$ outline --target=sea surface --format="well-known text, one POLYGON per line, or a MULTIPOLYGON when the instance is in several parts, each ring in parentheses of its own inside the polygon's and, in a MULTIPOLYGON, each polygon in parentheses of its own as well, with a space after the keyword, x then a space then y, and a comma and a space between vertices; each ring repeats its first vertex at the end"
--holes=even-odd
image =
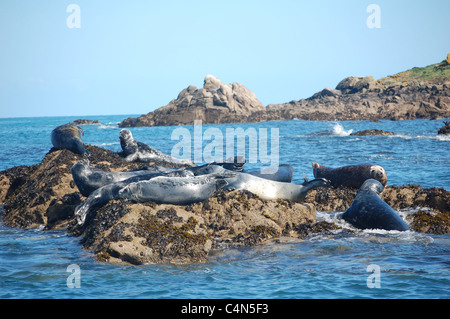
MULTIPOLYGON (((328 213, 317 212, 318 219, 340 223, 344 228, 331 235, 315 234, 303 240, 285 240, 255 247, 214 251, 208 262, 202 264, 122 266, 94 261, 91 252, 83 249, 78 238, 63 230, 47 231, 40 229, 24 230, 6 227, 0 221, 0 298, 193 298, 292 299, 327 298, 450 298, 450 235, 432 235, 419 233, 375 230, 355 231, 350 225, 332 219, 328 213)), ((435 120, 388 121, 278 121, 249 124, 203 125, 200 130, 201 144, 194 142, 195 132, 192 126, 186 128, 192 135, 192 159, 199 154, 206 156, 204 150, 212 141, 205 132, 223 132, 223 158, 227 156, 224 146, 234 142, 226 138, 227 129, 242 129, 248 133, 257 133, 258 145, 253 145, 250 138, 245 138, 247 159, 256 146, 258 157, 266 141, 269 154, 273 144, 278 146, 278 161, 294 166, 294 182, 303 182, 303 172, 308 179, 313 179, 311 162, 333 167, 364 163, 373 163, 383 166, 387 172, 389 185, 419 184, 423 187, 440 187, 450 191, 450 136, 437 136, 437 131, 445 119, 435 120), (393 136, 376 136, 358 137, 349 134, 364 129, 377 129, 395 132, 393 136), (267 141, 262 137, 265 130, 268 134, 267 141)), ((57 126, 80 118, 100 120, 102 124, 82 125, 84 142, 120 152, 118 123, 129 115, 107 116, 19 118, 0 119, 0 171, 14 166, 38 164, 51 148, 50 133, 57 126)), ((144 127, 130 129, 136 139, 169 154, 181 139, 176 127, 144 127)), ((260 168, 268 163, 262 164, 259 160, 245 165, 249 168, 260 168)), ((402 217, 419 208, 398 212, 402 217)))

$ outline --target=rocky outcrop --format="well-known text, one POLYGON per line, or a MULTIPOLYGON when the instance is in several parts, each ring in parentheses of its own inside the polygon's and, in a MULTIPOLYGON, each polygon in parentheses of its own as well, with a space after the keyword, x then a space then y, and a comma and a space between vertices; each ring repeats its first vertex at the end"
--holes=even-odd
MULTIPOLYGON (((411 230, 424 233, 439 234, 444 234, 450 232, 450 193, 442 188, 422 188, 418 185, 404 185, 402 186, 389 186, 384 189, 381 195, 383 200, 396 210, 414 210, 416 211, 408 215, 407 221, 411 230)), ((345 211, 350 206, 358 191, 357 189, 342 187, 338 188, 320 188, 309 192, 304 203, 313 203, 318 211, 327 212, 345 211)))
MULTIPOLYGON (((205 201, 187 205, 156 204, 152 202, 137 203, 127 200, 113 200, 93 210, 81 227, 74 216, 74 208, 85 200, 74 183, 70 169, 82 156, 64 149, 50 151, 38 165, 16 167, 0 172, 0 203, 3 207, 2 212, 3 221, 7 226, 25 228, 43 227, 47 229, 66 228, 73 234, 81 237, 83 246, 93 251, 97 259, 105 261, 136 264, 151 263, 182 263, 205 262, 213 249, 225 249, 229 247, 257 245, 287 237, 303 239, 312 233, 330 233, 339 226, 316 219, 316 209, 323 212, 345 211, 355 198, 357 190, 346 188, 321 188, 310 191, 303 204, 279 199, 266 201, 247 191, 232 191, 220 190, 205 201)), ((407 216, 409 225, 415 231, 440 234, 450 232, 450 192, 437 188, 425 189, 415 185, 385 187, 382 198, 395 209, 417 209, 415 213, 407 216)), ((165 163, 128 163, 117 153, 94 146, 86 145, 91 154, 90 165, 109 171, 122 171, 135 169, 142 165, 165 165, 165 163)))
POLYGON ((256 111, 263 111, 265 106, 256 98, 255 94, 243 85, 238 83, 229 84, 225 84, 212 75, 205 76, 203 88, 198 88, 192 85, 181 91, 176 99, 172 100, 169 104, 145 115, 135 118, 127 118, 118 125, 121 127, 146 126, 173 125, 183 125, 194 124, 194 120, 200 120, 204 123, 224 123, 245 122, 250 114, 256 111))
POLYGON ((289 120, 293 118, 307 120, 377 120, 381 119, 398 120, 425 118, 441 118, 450 117, 450 65, 444 61, 440 63, 423 68, 416 68, 380 79, 375 81, 371 76, 365 77, 349 77, 342 80, 334 90, 327 88, 315 94, 309 98, 282 104, 274 104, 268 105, 265 112, 257 112, 251 117, 253 121, 274 120, 289 120))
POLYGON ((382 119, 395 120, 402 120, 426 118, 443 118, 450 117, 450 64, 445 60, 440 63, 422 68, 414 68, 410 70, 376 80, 371 76, 362 77, 350 76, 339 82, 335 89, 326 88, 308 98, 281 104, 271 104, 264 107, 254 94, 244 86, 238 83, 224 84, 213 76, 205 76, 204 87, 199 89, 192 85, 183 90, 178 96, 167 105, 145 115, 135 118, 129 118, 120 123, 119 127, 146 126, 184 125, 194 124, 194 120, 200 120, 204 123, 233 123, 299 119, 306 120, 378 120, 382 119))
POLYGON ((445 134, 450 134, 450 122, 446 121, 444 121, 444 126, 438 129, 438 134, 447 135, 445 134))
POLYGON ((87 125, 100 124, 102 123, 98 120, 79 119, 70 123, 70 124, 79 125, 87 125))
POLYGON ((81 234, 84 246, 94 251, 99 259, 112 261, 125 261, 133 264, 156 263, 182 263, 205 262, 211 249, 222 249, 230 247, 258 245, 272 239, 283 236, 298 237, 294 229, 304 223, 315 222, 315 207, 311 204, 302 204, 283 201, 264 201, 249 192, 220 190, 206 201, 185 206, 152 203, 136 204, 125 201, 112 201, 98 211, 96 217, 86 222, 82 230, 77 230, 76 224, 72 232, 81 234))
POLYGON ((375 129, 372 129, 368 130, 364 130, 355 132, 350 134, 352 136, 369 136, 373 135, 386 136, 394 135, 394 132, 386 131, 375 129))

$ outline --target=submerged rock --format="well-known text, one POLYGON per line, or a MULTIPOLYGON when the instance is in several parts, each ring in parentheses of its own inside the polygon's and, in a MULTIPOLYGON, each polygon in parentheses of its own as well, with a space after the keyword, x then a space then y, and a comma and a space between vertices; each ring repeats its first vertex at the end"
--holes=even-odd
POLYGON ((450 122, 446 121, 444 121, 444 126, 438 129, 438 134, 443 134, 441 135, 450 134, 450 122))
POLYGON ((364 130, 356 132, 349 134, 352 136, 365 136, 378 135, 385 136, 394 135, 394 133, 389 131, 385 131, 376 129, 371 129, 369 130, 364 130))

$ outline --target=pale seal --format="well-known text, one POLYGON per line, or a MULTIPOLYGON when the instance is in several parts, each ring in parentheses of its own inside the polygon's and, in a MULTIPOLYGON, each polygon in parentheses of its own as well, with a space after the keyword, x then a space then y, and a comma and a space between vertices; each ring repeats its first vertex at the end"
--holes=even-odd
POLYGON ((135 161, 142 162, 165 162, 169 164, 192 166, 195 164, 190 160, 178 159, 163 153, 141 142, 135 140, 132 135, 131 131, 127 129, 122 129, 120 132, 120 142, 122 149, 122 154, 127 162, 131 162, 135 161))
POLYGON ((381 199, 380 195, 384 188, 382 184, 378 181, 373 179, 368 179, 363 183, 350 207, 343 213, 337 216, 359 229, 380 229, 389 230, 408 231, 409 228, 399 215, 385 202, 381 199))
MULTIPOLYGON (((329 185, 329 182, 325 179, 321 178, 310 181, 305 180, 305 181, 302 185, 286 182, 279 182, 264 178, 241 172, 234 172, 235 176, 224 179, 229 183, 223 189, 227 189, 246 190, 265 200, 274 200, 281 199, 299 202, 304 200, 308 191, 320 187, 325 187, 329 185)), ((208 165, 194 170, 194 175, 209 174, 214 173, 218 174, 223 173, 227 170, 220 166, 214 165, 208 165)))
POLYGON ((82 129, 75 125, 69 123, 56 127, 51 133, 51 141, 55 149, 67 149, 79 155, 87 156, 91 154, 83 145, 81 137, 84 133, 82 129))
POLYGON ((335 168, 331 168, 320 165, 318 163, 312 162, 314 178, 324 178, 330 181, 332 187, 344 186, 358 189, 368 179, 374 179, 379 181, 384 187, 387 182, 387 174, 382 166, 370 164, 352 165, 335 168))
POLYGON ((129 180, 109 184, 98 189, 91 193, 87 199, 75 209, 75 215, 79 225, 83 224, 91 209, 102 205, 113 199, 129 199, 138 202, 143 202, 152 201, 158 203, 181 205, 185 205, 206 200, 213 195, 213 193, 227 184, 223 176, 219 176, 216 174, 208 174, 208 175, 185 177, 175 177, 159 176, 148 180, 133 182, 129 180))
POLYGON ((210 165, 217 165, 221 166, 226 169, 239 172, 242 172, 256 176, 267 179, 280 182, 292 182, 294 172, 293 167, 287 164, 283 164, 279 166, 276 172, 268 174, 266 173, 261 173, 261 170, 249 171, 243 167, 246 162, 245 156, 236 156, 230 158, 223 162, 214 162, 198 167, 202 167, 210 165))
POLYGON ((88 161, 79 161, 72 166, 71 171, 73 179, 79 190, 82 195, 87 197, 90 194, 97 189, 106 185, 127 180, 131 178, 135 178, 135 181, 140 180, 150 179, 157 176, 194 176, 192 172, 177 168, 174 168, 155 166, 148 167, 144 170, 117 172, 110 172, 99 169, 89 165, 88 161))

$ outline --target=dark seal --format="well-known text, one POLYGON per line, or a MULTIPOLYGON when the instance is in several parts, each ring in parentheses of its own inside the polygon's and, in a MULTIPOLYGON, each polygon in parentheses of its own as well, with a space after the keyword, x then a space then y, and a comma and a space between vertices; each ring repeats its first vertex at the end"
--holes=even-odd
POLYGON ((384 186, 386 186, 387 180, 387 175, 383 167, 378 165, 368 164, 353 165, 336 168, 331 168, 320 165, 318 163, 312 162, 314 178, 324 178, 330 181, 330 185, 334 187, 344 186, 358 189, 368 179, 374 179, 380 182, 384 186))
POLYGON ((384 188, 382 184, 376 180, 370 179, 363 183, 350 207, 342 214, 339 217, 343 219, 358 229, 378 229, 404 231, 411 230, 393 208, 381 199, 380 195, 384 188))
POLYGON ((87 156, 91 154, 83 145, 81 137, 84 133, 82 129, 75 125, 69 123, 56 127, 51 133, 51 141, 55 149, 67 149, 79 155, 87 156))

